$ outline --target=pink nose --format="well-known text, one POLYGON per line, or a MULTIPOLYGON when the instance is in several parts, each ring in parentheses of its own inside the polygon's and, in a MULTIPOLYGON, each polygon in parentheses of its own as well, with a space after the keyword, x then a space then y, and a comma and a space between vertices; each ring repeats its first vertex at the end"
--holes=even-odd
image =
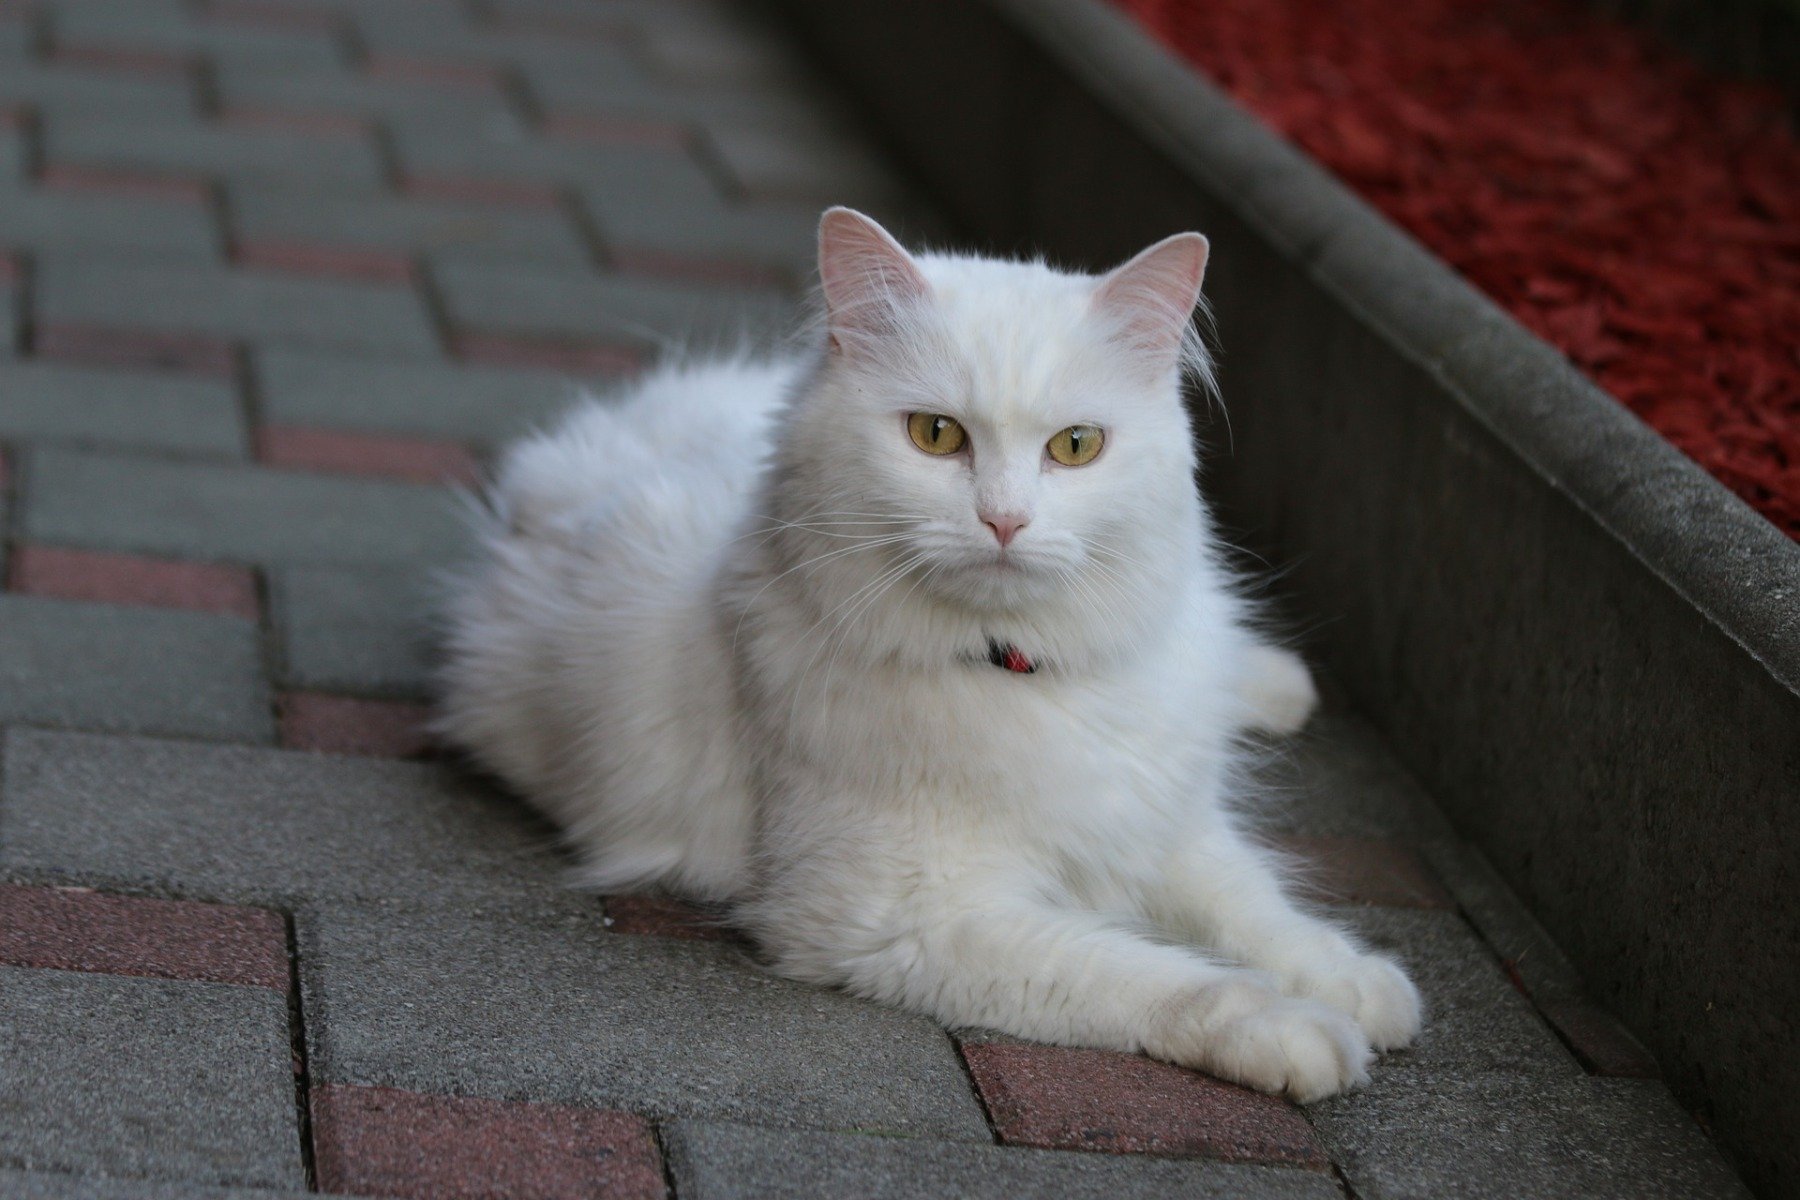
POLYGON ((1025 527, 1028 522, 1026 518, 1013 516, 1003 516, 985 517, 981 519, 992 531, 1002 549, 1009 545, 1019 530, 1025 527))

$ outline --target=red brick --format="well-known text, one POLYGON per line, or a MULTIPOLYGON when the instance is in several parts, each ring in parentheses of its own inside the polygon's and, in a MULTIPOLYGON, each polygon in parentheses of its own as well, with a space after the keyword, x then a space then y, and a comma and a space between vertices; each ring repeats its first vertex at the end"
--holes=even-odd
POLYGON ((1301 877, 1302 893, 1315 902, 1432 909, 1451 909, 1455 902, 1416 853, 1401 844, 1385 840, 1342 837, 1297 837, 1280 839, 1277 846, 1304 860, 1308 869, 1301 877))
POLYGON ((197 205, 208 204, 211 194, 210 185, 202 179, 185 176, 52 164, 42 170, 39 181, 46 188, 100 193, 130 197, 178 200, 197 205))
POLYGON ((631 373, 641 367, 641 357, 636 351, 620 346, 586 345, 541 341, 499 335, 463 334, 451 338, 452 352, 463 361, 493 365, 541 368, 579 375, 619 375, 631 373))
POLYGON ((505 1197, 509 1200, 659 1200, 666 1195, 661 1160, 648 1122, 632 1113, 466 1097, 428 1095, 387 1088, 326 1084, 311 1091, 318 1185, 322 1191, 437 1200, 505 1197))
POLYGON ((552 185, 528 182, 459 177, 431 176, 410 176, 402 181, 401 190, 408 195, 419 198, 501 206, 540 209, 561 207, 561 195, 552 185))
POLYGON ((781 286, 789 281, 788 274, 775 267, 731 260, 694 258, 660 251, 615 247, 609 255, 615 268, 625 272, 698 282, 743 286, 781 286))
POLYGON ((182 609, 235 615, 255 620, 259 612, 254 576, 248 569, 227 565, 177 561, 24 543, 10 558, 8 586, 11 591, 60 599, 182 609))
POLYGON ((144 367, 181 371, 229 380, 235 375, 236 357, 232 343, 204 335, 109 329, 80 325, 41 325, 35 331, 32 350, 38 357, 88 365, 144 367))
POLYGON ((542 129, 546 135, 564 140, 618 144, 646 145, 679 148, 686 146, 690 139, 689 131, 681 124, 623 117, 601 117, 552 113, 543 120, 542 129))
POLYGON ((1660 1067, 1647 1049, 1612 1015, 1584 1000, 1546 1002, 1539 1006, 1543 1014, 1576 1054, 1590 1073, 1602 1076, 1653 1079, 1661 1078, 1660 1067))
POLYGON ((314 692, 296 691, 281 695, 279 723, 281 742, 286 748, 356 756, 404 758, 422 757, 434 748, 426 724, 429 714, 427 707, 416 703, 365 699, 314 692))
POLYGON ((374 56, 365 61, 364 70, 371 77, 399 82, 421 83, 484 91, 498 91, 502 77, 497 69, 484 65, 392 56, 374 56))
POLYGON ((285 991, 290 983, 285 923, 280 914, 257 908, 107 895, 87 889, 0 885, 0 961, 16 966, 250 985, 285 991))
POLYGON ((1140 1056, 1105 1051, 1002 1043, 967 1043, 961 1049, 1001 1141, 1010 1144, 1056 1149, 1199 1156, 1248 1162, 1288 1164, 1324 1169, 1328 1161, 1314 1132, 1299 1110, 1288 1102, 1140 1056))
POLYGON ((242 266, 295 274, 389 284, 410 285, 416 278, 412 261, 406 256, 391 252, 352 246, 329 246, 296 242, 261 240, 240 243, 233 254, 234 261, 242 266))
POLYGON ((605 904, 608 927, 615 933, 706 940, 735 940, 735 934, 725 923, 726 918, 723 910, 701 907, 675 898, 649 894, 634 894, 608 897, 605 904))
POLYGON ((473 483, 480 477, 479 463, 471 451, 460 443, 292 426, 267 426, 258 431, 256 438, 258 459, 270 465, 284 468, 385 477, 420 483, 473 483))
POLYGON ((354 137, 369 135, 371 127, 367 121, 355 115, 325 112, 313 112, 252 108, 229 108, 220 113, 218 121, 221 125, 249 129, 270 129, 318 137, 354 137))
POLYGON ((48 58, 55 63, 147 78, 162 78, 186 76, 192 61, 184 56, 160 51, 99 46, 62 44, 57 46, 48 58))

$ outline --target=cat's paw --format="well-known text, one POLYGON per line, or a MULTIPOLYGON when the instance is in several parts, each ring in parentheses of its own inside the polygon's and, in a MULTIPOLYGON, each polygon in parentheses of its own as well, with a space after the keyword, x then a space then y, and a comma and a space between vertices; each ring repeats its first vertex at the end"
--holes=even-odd
POLYGON ((1373 1053, 1361 1027, 1343 1011, 1313 1001, 1293 998, 1261 986, 1227 985, 1236 993, 1228 998, 1204 994, 1176 1013, 1165 1032, 1146 1048, 1153 1054, 1260 1091, 1285 1095, 1302 1104, 1341 1093, 1366 1081, 1373 1053))
POLYGON ((1423 1007, 1420 993, 1398 964, 1380 955, 1356 955, 1325 970, 1293 980, 1289 990, 1295 994, 1321 1002, 1350 1015, 1363 1030, 1374 1050, 1383 1052, 1408 1046, 1417 1036, 1422 1024, 1423 1007))
POLYGON ((1295 733, 1304 726, 1319 705, 1319 694, 1309 669, 1298 655, 1280 648, 1256 645, 1245 649, 1239 693, 1247 709, 1247 721, 1252 728, 1277 735, 1295 733))

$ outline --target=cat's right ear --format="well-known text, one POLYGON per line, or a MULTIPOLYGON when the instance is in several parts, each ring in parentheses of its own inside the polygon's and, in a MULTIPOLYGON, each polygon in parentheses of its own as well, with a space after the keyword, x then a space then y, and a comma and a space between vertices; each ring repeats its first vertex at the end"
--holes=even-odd
POLYGON ((900 311, 930 293, 930 286, 907 251, 873 219, 847 207, 828 208, 821 220, 819 230, 819 268, 832 351, 851 352, 897 330, 900 311))

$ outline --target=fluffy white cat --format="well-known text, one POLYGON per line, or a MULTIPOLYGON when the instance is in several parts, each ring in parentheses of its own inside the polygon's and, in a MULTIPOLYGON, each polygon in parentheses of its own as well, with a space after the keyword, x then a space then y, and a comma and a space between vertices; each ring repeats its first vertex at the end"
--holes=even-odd
POLYGON ((1245 730, 1294 731, 1317 701, 1303 663, 1259 639, 1218 555, 1200 497, 1181 375, 1207 365, 1191 327, 1208 249, 1199 234, 1174 235, 1099 279, 1028 263, 907 252, 870 218, 837 207, 819 228, 825 327, 805 356, 670 367, 507 453, 490 496, 495 522, 455 601, 442 728, 562 825, 597 889, 663 888, 727 902, 779 972, 973 1026, 1059 1043, 1143 1052, 1306 1102, 1363 1081, 1373 1051, 1406 1045, 1420 1027, 1420 997, 1402 971, 1286 897, 1277 858, 1240 830, 1245 730))

